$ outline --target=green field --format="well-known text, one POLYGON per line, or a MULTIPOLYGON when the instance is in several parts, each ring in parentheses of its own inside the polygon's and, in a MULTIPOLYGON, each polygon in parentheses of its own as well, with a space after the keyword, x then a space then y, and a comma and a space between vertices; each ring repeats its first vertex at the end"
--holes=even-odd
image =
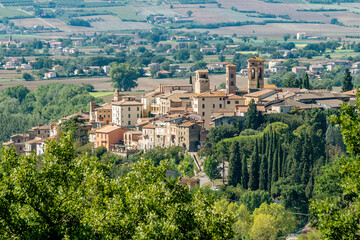
POLYGON ((103 91, 99 92, 92 92, 89 94, 95 97, 101 97, 99 98, 103 97, 108 96, 113 94, 115 92, 109 91, 103 91))
POLYGON ((108 7, 90 8, 86 8, 86 10, 90 12, 94 11, 103 12, 109 12, 114 14, 118 17, 123 20, 145 20, 133 6, 120 6, 116 7, 108 7))
POLYGON ((19 8, 13 7, 7 7, 5 8, 0 8, 0 18, 4 18, 6 17, 10 18, 24 16, 29 16, 29 15, 21 11, 17 10, 19 8))

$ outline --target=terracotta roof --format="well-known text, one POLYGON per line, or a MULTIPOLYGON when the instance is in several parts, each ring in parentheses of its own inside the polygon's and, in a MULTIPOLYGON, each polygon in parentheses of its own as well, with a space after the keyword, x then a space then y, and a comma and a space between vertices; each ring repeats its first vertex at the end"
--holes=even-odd
POLYGON ((186 122, 185 122, 179 125, 179 127, 189 127, 195 124, 194 122, 188 121, 186 122))
POLYGON ((145 121, 141 122, 135 125, 136 126, 143 126, 148 124, 150 122, 148 121, 145 121))
POLYGON ((110 125, 105 125, 107 126, 104 126, 100 128, 95 130, 96 133, 109 133, 116 130, 121 129, 121 127, 114 126, 110 125))
POLYGON ((198 98, 211 97, 225 97, 226 95, 225 91, 206 91, 208 92, 204 92, 199 94, 194 95, 194 97, 198 98))
POLYGON ((1 144, 4 146, 8 146, 14 144, 14 142, 12 141, 8 141, 1 144))
POLYGON ((36 139, 29 140, 24 143, 26 143, 33 144, 31 143, 36 143, 42 140, 39 138, 34 138, 36 139))
POLYGON ((264 62, 265 60, 261 58, 254 56, 254 57, 247 59, 247 61, 252 62, 256 61, 259 62, 264 62))
POLYGON ((112 107, 112 104, 106 103, 97 108, 98 109, 110 109, 111 111, 112 107))
POLYGON ((247 98, 238 95, 232 94, 231 94, 227 96, 227 99, 232 100, 243 100, 247 98))
POLYGON ((264 88, 276 88, 278 87, 274 84, 266 84, 265 83, 264 88))
POLYGON ((341 93, 347 95, 355 96, 357 92, 357 89, 353 90, 352 90, 345 92, 341 93))
POLYGON ((120 106, 140 106, 144 105, 140 102, 134 101, 121 101, 117 102, 114 102, 113 105, 120 106))
POLYGON ((245 95, 245 97, 259 97, 263 95, 271 92, 275 92, 274 90, 270 89, 266 89, 262 90, 256 92, 250 93, 245 95))
POLYGON ((155 126, 152 124, 150 123, 144 126, 143 125, 143 129, 155 129, 155 126))
MULTIPOLYGON (((247 112, 249 107, 250 106, 237 106, 236 109, 236 111, 245 112, 247 112)), ((265 111, 265 107, 263 106, 257 106, 257 110, 260 111, 265 111)))

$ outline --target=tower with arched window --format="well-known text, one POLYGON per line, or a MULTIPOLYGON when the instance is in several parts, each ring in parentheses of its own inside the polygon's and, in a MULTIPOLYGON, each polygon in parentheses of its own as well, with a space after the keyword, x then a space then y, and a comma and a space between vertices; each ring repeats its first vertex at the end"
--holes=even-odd
POLYGON ((255 56, 247 60, 248 62, 248 87, 249 91, 255 90, 256 89, 260 89, 264 88, 264 64, 265 60, 261 58, 255 56))

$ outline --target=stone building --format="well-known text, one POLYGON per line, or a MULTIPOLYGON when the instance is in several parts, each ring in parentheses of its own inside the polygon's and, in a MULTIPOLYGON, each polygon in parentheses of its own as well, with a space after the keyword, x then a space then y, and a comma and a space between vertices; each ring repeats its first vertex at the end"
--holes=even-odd
POLYGON ((251 92, 257 89, 261 89, 264 88, 264 64, 265 60, 261 58, 255 56, 247 60, 248 62, 248 91, 251 92))

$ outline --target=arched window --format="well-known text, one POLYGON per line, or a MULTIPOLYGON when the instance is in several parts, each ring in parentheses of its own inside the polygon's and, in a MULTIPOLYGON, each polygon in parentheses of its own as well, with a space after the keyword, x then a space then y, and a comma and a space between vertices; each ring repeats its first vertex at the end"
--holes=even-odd
POLYGON ((255 70, 256 69, 252 68, 251 73, 251 78, 254 79, 255 77, 255 70))

